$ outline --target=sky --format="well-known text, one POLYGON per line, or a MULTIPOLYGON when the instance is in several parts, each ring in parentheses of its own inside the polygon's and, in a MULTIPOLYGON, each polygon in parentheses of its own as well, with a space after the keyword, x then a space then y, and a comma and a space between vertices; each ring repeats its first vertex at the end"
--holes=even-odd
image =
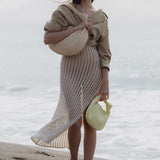
MULTIPOLYGON (((21 81, 20 77, 24 77, 31 74, 30 70, 32 70, 32 77, 38 75, 38 74, 42 76, 48 72, 48 70, 51 70, 59 64, 60 58, 58 55, 54 54, 49 50, 48 46, 44 44, 43 40, 44 36, 44 32, 43 28, 46 22, 50 20, 52 12, 59 6, 58 0, 0 0, 0 70, 0 74, 4 78, 0 80, 6 82, 6 80, 13 79, 21 81), (53 57, 58 60, 57 64, 53 64, 52 59, 53 57), (15 76, 17 73, 17 77, 15 76)), ((113 56, 113 61, 118 59, 118 53, 120 58, 126 54, 123 53, 128 52, 128 57, 133 58, 130 52, 140 52, 142 59, 144 59, 145 54, 141 54, 147 49, 151 50, 152 54, 156 53, 155 61, 158 55, 160 38, 160 13, 159 11, 160 1, 156 0, 124 0, 118 1, 112 0, 94 0, 93 6, 97 9, 101 8, 108 15, 109 29, 109 36, 110 46, 113 56)), ((62 0, 59 2, 63 2, 62 0)))
MULTIPOLYGON (((36 41, 36 36, 42 40, 43 36, 43 27, 46 22, 50 19, 51 14, 56 8, 59 4, 55 2, 59 2, 58 0, 4 0, 0 0, 1 5, 0 6, 0 34, 4 38, 0 40, 4 42, 11 40, 12 42, 16 37, 16 41, 20 41, 26 35, 25 41, 29 41, 31 40, 36 41)), ((157 39, 160 33, 159 29, 160 25, 160 13, 159 11, 160 1, 156 0, 124 0, 118 1, 112 0, 95 0, 93 4, 95 8, 102 8, 109 17, 109 25, 110 31, 113 36, 119 35, 118 38, 122 33, 129 32, 133 37, 137 32, 137 35, 142 34, 142 36, 147 36, 144 34, 149 34, 153 38, 157 39)), ((134 40, 137 38, 134 36, 134 40)), ((64 2, 62 0, 60 2, 64 2)))

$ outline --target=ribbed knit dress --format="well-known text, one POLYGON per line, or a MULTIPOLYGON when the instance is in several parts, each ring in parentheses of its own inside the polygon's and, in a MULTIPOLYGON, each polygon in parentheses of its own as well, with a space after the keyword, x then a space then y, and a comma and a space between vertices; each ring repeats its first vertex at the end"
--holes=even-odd
MULTIPOLYGON (((102 82, 102 68, 107 67, 110 71, 109 65, 111 58, 111 54, 109 46, 108 38, 108 34, 107 19, 101 10, 99 10, 89 17, 93 20, 92 28, 89 32, 89 38, 87 43, 85 47, 79 54, 72 56, 62 56, 60 64, 60 93, 58 103, 55 111, 51 121, 44 125, 41 129, 31 136, 31 140, 36 144, 44 147, 61 148, 69 148, 68 135, 68 130, 82 115, 89 105, 91 100, 96 96, 96 94, 100 89, 102 82), (104 22, 106 25, 105 27, 104 22)), ((68 8, 66 6, 60 5, 59 8, 63 7, 64 14, 57 9, 52 15, 52 19, 48 22, 46 24, 44 28, 46 32, 45 34, 55 31, 60 31, 64 30, 69 25, 75 26, 82 21, 68 8)), ((80 5, 74 5, 79 11, 83 12, 83 11, 80 5)))

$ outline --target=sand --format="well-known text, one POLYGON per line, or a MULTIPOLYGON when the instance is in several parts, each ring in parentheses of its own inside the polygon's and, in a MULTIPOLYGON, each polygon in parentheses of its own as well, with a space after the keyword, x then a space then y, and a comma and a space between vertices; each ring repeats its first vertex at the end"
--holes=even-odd
MULTIPOLYGON (((53 148, 50 149, 45 147, 37 146, 37 147, 26 145, 12 143, 0 142, 0 160, 69 160, 69 151, 67 152, 54 150, 53 148)), ((83 160, 83 155, 79 155, 79 160, 83 160)), ((105 160, 107 159, 95 158, 93 159, 96 160, 105 160)))

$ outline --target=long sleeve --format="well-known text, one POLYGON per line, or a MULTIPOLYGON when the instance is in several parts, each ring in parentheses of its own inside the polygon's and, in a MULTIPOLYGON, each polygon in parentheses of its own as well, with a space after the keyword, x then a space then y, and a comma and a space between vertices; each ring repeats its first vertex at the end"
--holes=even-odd
POLYGON ((108 18, 104 18, 107 20, 105 20, 104 31, 98 43, 97 48, 98 52, 100 56, 100 62, 101 68, 106 67, 107 67, 110 72, 110 63, 112 54, 110 49, 109 40, 109 33, 108 22, 108 18))
POLYGON ((53 12, 50 20, 46 22, 46 24, 44 26, 45 35, 48 33, 61 31, 68 26, 68 22, 65 16, 61 11, 61 9, 66 10, 67 13, 67 7, 60 5, 61 6, 57 6, 59 7, 53 12))

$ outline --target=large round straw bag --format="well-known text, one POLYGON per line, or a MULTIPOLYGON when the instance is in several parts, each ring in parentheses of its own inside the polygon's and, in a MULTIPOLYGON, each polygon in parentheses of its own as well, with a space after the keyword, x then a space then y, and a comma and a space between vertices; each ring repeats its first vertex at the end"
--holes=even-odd
MULTIPOLYGON (((81 52, 81 51, 85 46, 87 42, 88 38, 88 30, 85 28, 81 29, 80 29, 74 32, 68 36, 64 39, 56 43, 52 44, 48 44, 49 48, 53 51, 59 54, 66 56, 72 56, 77 54, 81 52)), ((75 7, 70 4, 64 4, 62 5, 67 5, 70 9, 76 13, 76 15, 77 15, 83 20, 87 18, 87 14, 80 13, 75 7)), ((70 26, 68 27, 72 27, 74 26, 70 26)))
POLYGON ((106 106, 106 110, 103 109, 98 102, 100 99, 100 95, 99 95, 95 97, 91 102, 88 108, 87 109, 85 116, 87 123, 93 128, 97 130, 102 130, 104 127, 110 115, 110 109, 112 108, 112 104, 110 103, 106 100, 104 100, 104 102, 106 106))

